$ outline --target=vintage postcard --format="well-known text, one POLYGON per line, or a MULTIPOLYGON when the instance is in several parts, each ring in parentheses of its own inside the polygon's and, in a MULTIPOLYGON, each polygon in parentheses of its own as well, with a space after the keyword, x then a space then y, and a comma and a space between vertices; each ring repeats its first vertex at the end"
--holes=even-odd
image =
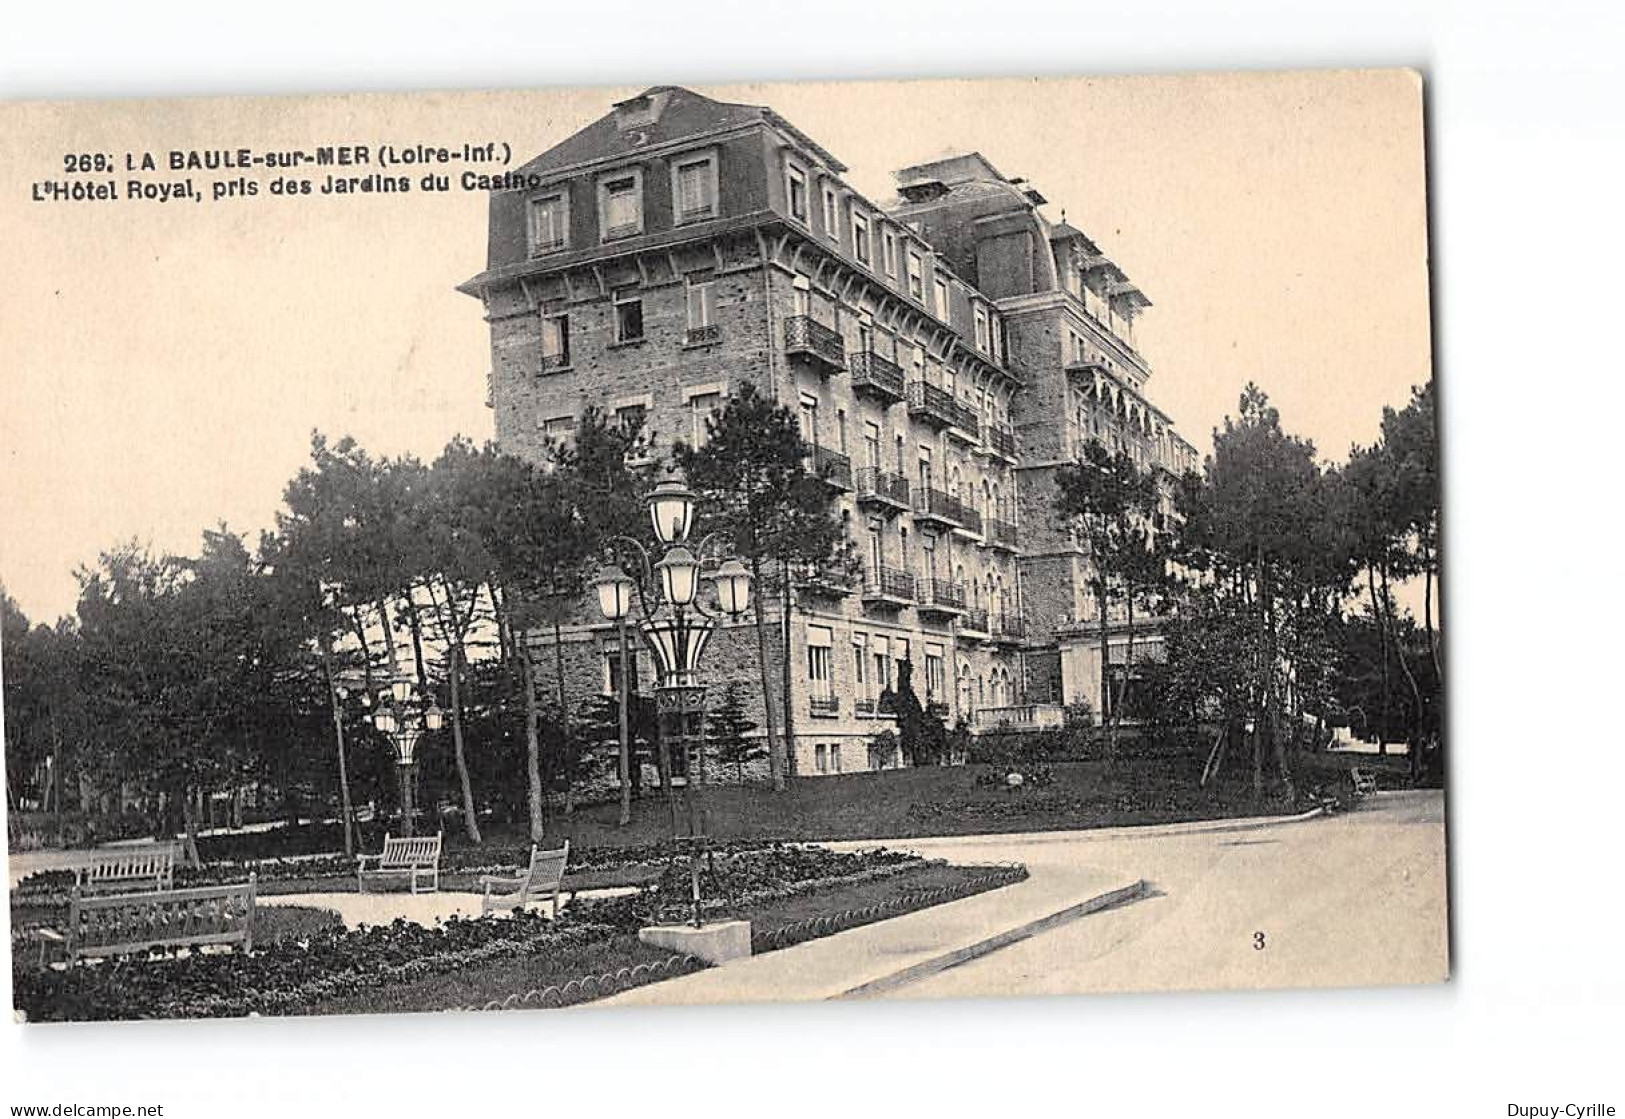
POLYGON ((1431 362, 1422 85, 1415 72, 1378 70, 1021 81, 923 81, 1 105, 0 229, 11 263, 0 277, 0 564, 11 975, 17 1020, 36 1022, 1431 983, 1449 978, 1437 432, 1431 362))

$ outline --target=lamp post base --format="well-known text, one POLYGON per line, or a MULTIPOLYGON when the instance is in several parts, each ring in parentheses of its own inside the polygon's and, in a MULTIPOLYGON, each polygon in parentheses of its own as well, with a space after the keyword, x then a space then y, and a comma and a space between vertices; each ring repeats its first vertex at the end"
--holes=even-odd
POLYGON ((694 956, 711 964, 720 964, 752 955, 750 921, 730 920, 703 924, 697 927, 690 924, 655 926, 640 929, 638 935, 640 942, 675 952, 694 956))

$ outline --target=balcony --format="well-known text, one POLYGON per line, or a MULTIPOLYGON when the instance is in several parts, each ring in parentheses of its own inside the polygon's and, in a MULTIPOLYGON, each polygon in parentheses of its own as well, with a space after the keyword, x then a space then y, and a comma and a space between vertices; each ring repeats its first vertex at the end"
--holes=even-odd
POLYGON ((993 457, 999 457, 1013 464, 1017 461, 1015 436, 1013 430, 1005 425, 994 423, 983 423, 981 427, 981 440, 980 453, 993 457))
POLYGON ((995 643, 1009 645, 1020 645, 1026 640, 1026 629, 1024 619, 1018 615, 1007 613, 1000 613, 990 619, 990 633, 995 643))
POLYGON ((1014 553, 1019 549, 1019 532, 1016 525, 1006 521, 995 519, 988 519, 984 535, 989 548, 1014 553))
POLYGON ((986 609, 979 607, 968 607, 961 616, 959 634, 962 639, 973 641, 984 641, 990 639, 989 617, 986 609))
POLYGON ((960 502, 959 523, 951 527, 955 533, 980 540, 983 535, 983 519, 979 511, 968 505, 960 502))
POLYGON ((1025 704, 982 708, 977 710, 973 725, 977 730, 996 730, 1033 731, 1062 728, 1065 724, 1065 710, 1059 704, 1025 704))
POLYGON ((812 715, 820 717, 834 717, 839 715, 839 698, 832 694, 814 694, 809 696, 809 710, 812 715))
POLYGON ((924 710, 938 719, 946 723, 950 715, 947 703, 941 700, 928 698, 924 706, 924 710))
POLYGON ((710 345, 721 340, 720 326, 713 324, 687 328, 685 339, 685 346, 694 347, 710 345))
POLYGON ((896 363, 871 351, 853 353, 849 358, 853 391, 861 396, 867 396, 885 406, 901 402, 906 396, 904 372, 896 363))
POLYGON ((832 489, 838 492, 850 492, 853 487, 853 473, 850 459, 846 454, 819 446, 813 446, 811 460, 812 472, 822 481, 832 489))
POLYGON ((959 421, 959 405, 947 391, 935 385, 920 380, 908 384, 907 391, 908 408, 910 416, 938 430, 947 429, 959 421))
POLYGON ((1069 360, 1064 367, 1065 373, 1092 376, 1097 374, 1104 375, 1109 372, 1109 368, 1103 355, 1097 353, 1069 360))
POLYGON ((803 359, 824 377, 846 369, 846 358, 842 336, 836 331, 804 314, 786 318, 784 325, 786 355, 803 359))
POLYGON ((951 528, 962 526, 965 509, 961 503, 953 496, 942 491, 926 487, 915 487, 913 491, 915 519, 917 523, 932 523, 951 528))
POLYGON ((886 717, 890 713, 882 712, 879 708, 879 701, 874 697, 856 697, 853 701, 853 711, 855 716, 862 718, 873 718, 886 717))
POLYGON ((792 572, 792 584, 805 594, 823 598, 840 598, 853 594, 857 580, 854 573, 835 563, 828 562, 820 564, 805 564, 797 566, 792 572))
POLYGON ((932 577, 921 580, 921 592, 917 608, 922 615, 935 615, 941 617, 959 616, 964 610, 967 603, 962 583, 951 580, 932 577))
POLYGON ((557 353, 547 354, 543 353, 540 368, 543 374, 564 370, 570 367, 570 359, 568 353, 557 353))
POLYGON ((874 467, 863 467, 855 472, 857 499, 860 506, 871 508, 888 515, 910 511, 910 488, 907 479, 901 475, 884 471, 874 467))
POLYGON ((949 437, 968 445, 974 446, 978 442, 980 427, 980 416, 975 409, 950 396, 950 421, 946 430, 949 437))
POLYGON ((894 609, 913 604, 916 592, 915 581, 912 575, 902 570, 882 566, 867 573, 862 592, 863 601, 867 605, 894 609))

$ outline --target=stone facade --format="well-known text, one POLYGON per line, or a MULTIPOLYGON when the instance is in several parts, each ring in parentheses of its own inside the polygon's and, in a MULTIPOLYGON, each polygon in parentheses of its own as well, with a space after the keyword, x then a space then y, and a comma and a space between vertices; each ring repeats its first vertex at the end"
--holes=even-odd
MULTIPOLYGON (((790 658, 789 720, 797 743, 793 772, 812 775, 897 764, 869 749, 872 735, 895 724, 875 703, 906 659, 917 692, 952 724, 988 725, 1019 718, 1024 705, 1098 698, 1098 683, 1071 678, 1067 636, 1088 619, 1087 559, 1050 515, 1054 468, 1076 455, 1081 427, 1099 412, 1150 438, 1167 419, 1144 402, 1139 357, 1068 289, 1073 243, 1038 216, 1036 201, 976 155, 899 173, 903 199, 881 207, 842 182, 843 164, 768 108, 723 103, 662 86, 633 99, 520 169, 521 187, 491 196, 488 269, 462 287, 482 300, 491 332, 490 399, 502 448, 536 458, 590 405, 642 419, 662 459, 675 440, 702 441, 706 416, 747 380, 795 413, 862 563, 862 575, 801 572, 792 593, 787 626, 777 595, 767 602, 775 689, 790 658), (1079 330, 1127 364, 1108 389, 1074 369, 1079 330), (1124 412, 1121 391, 1137 393, 1124 412)), ((607 692, 616 636, 586 602, 559 626, 571 702, 607 692)), ((741 681, 752 720, 763 723, 753 625, 729 624, 713 638, 701 669, 714 701, 727 681, 741 681)), ((552 686, 554 629, 529 637, 552 686)), ((1133 287, 1108 298, 1131 320, 1143 299, 1133 287)))

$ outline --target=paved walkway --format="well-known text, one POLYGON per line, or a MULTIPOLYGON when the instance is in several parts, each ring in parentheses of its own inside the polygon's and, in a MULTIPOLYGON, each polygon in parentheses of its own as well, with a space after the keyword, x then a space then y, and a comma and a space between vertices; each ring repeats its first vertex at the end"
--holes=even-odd
MULTIPOLYGON (((1134 876, 1074 862, 1069 865, 1049 863, 1036 868, 1029 864, 1030 877, 1023 882, 657 984, 639 988, 591 1005, 656 1005, 819 1000, 835 998, 862 984, 874 982, 1132 883, 1134 876)), ((970 858, 960 862, 989 861, 970 858)))

